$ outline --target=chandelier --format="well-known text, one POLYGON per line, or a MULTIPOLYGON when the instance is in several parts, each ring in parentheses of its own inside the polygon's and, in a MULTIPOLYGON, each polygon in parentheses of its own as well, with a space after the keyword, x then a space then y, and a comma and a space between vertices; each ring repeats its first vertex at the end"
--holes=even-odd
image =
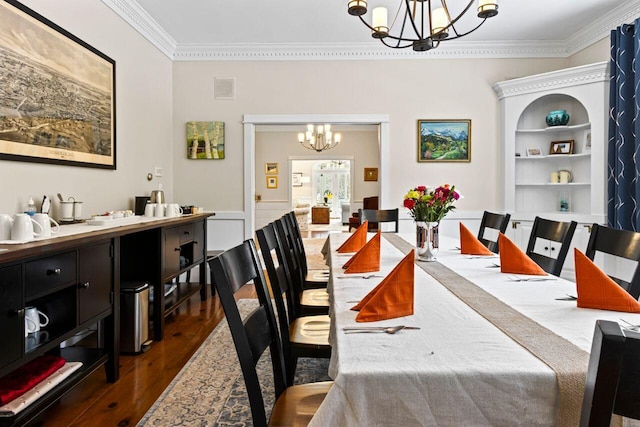
MULTIPOLYGON (((427 51, 438 47, 441 42, 452 40, 468 35, 480 27, 487 19, 498 14, 498 7, 497 0, 477 0, 477 16, 481 21, 471 29, 461 30, 458 22, 471 8, 475 0, 470 0, 458 14, 454 13, 457 9, 447 6, 448 0, 399 0, 399 5, 390 27, 388 26, 387 11, 386 7, 375 7, 372 12, 371 24, 367 23, 363 17, 367 12, 367 0, 348 0, 348 13, 359 18, 372 32, 372 37, 378 39, 385 45, 391 48, 403 48, 412 47, 414 51, 427 51)), ((453 4, 454 0, 448 1, 453 4)))
POLYGON ((315 126, 312 124, 308 124, 306 133, 298 133, 298 142, 304 147, 317 152, 321 152, 337 146, 341 141, 341 134, 338 133, 334 134, 331 130, 331 125, 329 124, 315 126))

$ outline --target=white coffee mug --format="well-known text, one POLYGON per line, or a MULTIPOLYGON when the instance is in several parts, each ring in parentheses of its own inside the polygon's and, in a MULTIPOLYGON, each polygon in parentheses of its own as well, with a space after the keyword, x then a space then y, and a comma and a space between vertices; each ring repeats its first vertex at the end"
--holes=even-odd
POLYGON ((13 220, 9 214, 0 214, 0 240, 11 240, 11 231, 13 220))
POLYGON ((558 183, 560 182, 559 173, 557 172, 551 172, 550 177, 550 182, 553 183, 558 183))
POLYGON ((73 219, 76 220, 82 220, 82 210, 83 202, 79 201, 74 201, 73 204, 73 219))
POLYGON ((74 201, 60 201, 60 208, 59 219, 62 221, 73 221, 74 217, 73 211, 74 205, 74 201))
POLYGON ((157 204, 156 208, 155 209, 155 217, 160 218, 165 216, 165 214, 166 204, 157 204))
POLYGON ((155 215, 155 211, 157 204, 153 203, 147 203, 145 206, 144 212, 144 216, 147 217, 154 217, 155 215))
POLYGON ((166 210, 166 216, 169 217, 175 217, 179 216, 183 214, 183 211, 180 205, 176 203, 171 203, 173 204, 168 204, 166 210))
POLYGON ((559 182, 562 183, 568 183, 572 181, 573 177, 571 171, 567 170, 561 170, 557 173, 559 173, 559 182))
POLYGON ((51 237, 52 233, 56 234, 59 230, 59 224, 55 220, 51 218, 45 213, 37 213, 33 215, 34 221, 40 225, 43 231, 40 233, 40 237, 51 237), (52 230, 52 223, 54 227, 52 230))
POLYGON ((49 325, 49 320, 48 316, 39 310, 35 307, 31 306, 25 308, 25 336, 29 333, 34 333, 40 331, 40 328, 49 325))
POLYGON ((14 214, 13 222, 11 230, 11 240, 22 241, 29 241, 40 235, 42 231, 42 227, 34 220, 27 214, 22 213, 14 214), (38 230, 39 231, 34 231, 34 224, 38 230))

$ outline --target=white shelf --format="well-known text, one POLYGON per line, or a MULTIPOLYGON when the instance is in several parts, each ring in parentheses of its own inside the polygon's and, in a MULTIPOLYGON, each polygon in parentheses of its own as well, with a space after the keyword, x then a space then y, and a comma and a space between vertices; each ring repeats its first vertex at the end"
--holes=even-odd
POLYGON ((515 156, 516 161, 523 160, 547 160, 551 159, 556 160, 571 158, 586 158, 591 156, 591 153, 579 153, 575 154, 555 154, 551 155, 533 156, 515 156))
POLYGON ((589 186, 592 184, 589 182, 580 182, 560 183, 556 183, 544 182, 542 183, 517 183, 516 186, 519 187, 523 187, 528 186, 533 187, 537 186, 544 187, 548 186, 551 187, 574 187, 585 186, 589 186))
POLYGON ((561 126, 556 126, 534 129, 516 129, 516 133, 545 133, 549 134, 566 132, 584 130, 591 128, 591 123, 584 123, 576 125, 567 126, 569 125, 561 126))

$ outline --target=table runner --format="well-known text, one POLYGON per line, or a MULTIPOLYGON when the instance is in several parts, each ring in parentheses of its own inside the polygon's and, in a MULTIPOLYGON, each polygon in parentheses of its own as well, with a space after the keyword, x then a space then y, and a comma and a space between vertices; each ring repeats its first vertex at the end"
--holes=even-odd
MULTIPOLYGON (((556 373, 559 391, 559 402, 558 425, 563 426, 575 426, 579 424, 589 358, 589 354, 575 345, 525 316, 438 262, 424 262, 416 260, 416 264, 473 309, 547 365, 556 373)), ((384 234, 385 239, 406 255, 414 247, 397 234, 384 234)))

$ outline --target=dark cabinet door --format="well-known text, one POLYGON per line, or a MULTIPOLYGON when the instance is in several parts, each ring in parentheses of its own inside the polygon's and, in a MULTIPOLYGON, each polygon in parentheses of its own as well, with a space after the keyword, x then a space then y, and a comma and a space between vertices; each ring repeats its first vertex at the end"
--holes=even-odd
POLYGON ((78 249, 78 319, 80 324, 85 322, 102 313, 109 311, 112 307, 111 298, 113 279, 113 269, 111 241, 99 244, 85 247, 78 249))
POLYGON ((171 228, 163 229, 163 258, 164 262, 163 275, 163 279, 166 280, 171 276, 177 274, 180 269, 180 257, 181 253, 180 238, 180 227, 175 227, 171 228))
POLYGON ((21 277, 21 265, 14 265, 16 266, 7 267, 0 269, 0 325, 2 349, 0 352, 0 368, 20 358, 22 354, 22 345, 24 337, 24 312, 21 297, 22 284, 21 277))
POLYGON ((195 233, 193 243, 193 263, 195 264, 200 262, 204 259, 205 255, 206 242, 205 241, 206 238, 205 233, 205 222, 203 221, 194 224, 195 228, 194 233, 195 233))

